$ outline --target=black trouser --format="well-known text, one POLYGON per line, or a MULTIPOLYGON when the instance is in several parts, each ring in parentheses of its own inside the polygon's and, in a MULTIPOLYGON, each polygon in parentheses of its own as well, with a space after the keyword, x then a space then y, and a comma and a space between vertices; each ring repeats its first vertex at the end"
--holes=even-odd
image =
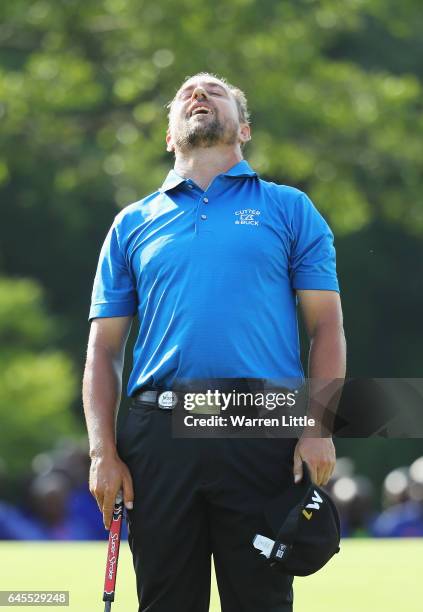
POLYGON ((209 611, 211 562, 213 556, 222 612, 288 612, 292 610, 292 577, 281 575, 268 566, 266 559, 253 548, 252 541, 256 533, 272 537, 263 515, 264 504, 293 481, 292 472, 293 453, 296 439, 184 439, 172 437, 172 412, 133 402, 126 421, 118 433, 118 453, 129 468, 134 484, 134 509, 127 512, 129 539, 136 575, 140 612, 170 612, 174 610, 188 612, 205 612, 209 611))

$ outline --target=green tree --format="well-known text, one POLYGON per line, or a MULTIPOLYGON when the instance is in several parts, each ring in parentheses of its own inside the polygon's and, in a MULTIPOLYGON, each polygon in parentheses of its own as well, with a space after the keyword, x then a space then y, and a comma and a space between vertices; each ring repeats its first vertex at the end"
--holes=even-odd
POLYGON ((14 280, 1 278, 0 283, 0 415, 2 433, 0 448, 0 455, 5 462, 8 475, 14 476, 27 469, 34 455, 52 447, 59 437, 78 432, 78 425, 69 409, 76 392, 76 379, 73 365, 64 352, 54 348, 52 341, 57 332, 54 321, 45 310, 42 293, 38 284, 28 279, 14 280))

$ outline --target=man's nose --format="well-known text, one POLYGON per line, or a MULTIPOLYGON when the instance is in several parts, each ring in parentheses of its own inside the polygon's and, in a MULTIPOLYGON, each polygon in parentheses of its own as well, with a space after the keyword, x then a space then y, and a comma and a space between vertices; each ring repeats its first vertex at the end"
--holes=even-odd
POLYGON ((202 97, 207 98, 207 93, 204 88, 203 89, 200 85, 193 90, 193 94, 192 95, 194 99, 196 99, 202 97))

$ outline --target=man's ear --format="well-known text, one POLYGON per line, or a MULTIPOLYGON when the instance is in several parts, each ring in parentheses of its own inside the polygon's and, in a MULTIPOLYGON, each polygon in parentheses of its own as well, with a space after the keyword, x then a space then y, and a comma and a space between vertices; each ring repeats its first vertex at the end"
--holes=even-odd
POLYGON ((241 145, 243 145, 250 140, 251 140, 251 131, 250 127, 248 123, 241 123, 240 126, 240 130, 239 134, 240 140, 241 145))
POLYGON ((172 137, 170 131, 170 129, 168 128, 166 133, 166 137, 167 151, 169 152, 173 152, 174 150, 174 146, 172 137))

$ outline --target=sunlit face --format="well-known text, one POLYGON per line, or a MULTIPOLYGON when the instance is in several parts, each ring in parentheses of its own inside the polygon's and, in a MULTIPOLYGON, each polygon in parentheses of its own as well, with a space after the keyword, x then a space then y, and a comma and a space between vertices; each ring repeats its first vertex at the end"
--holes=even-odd
POLYGON ((226 85, 214 77, 209 76, 205 77, 194 77, 183 84, 173 100, 170 113, 169 126, 166 139, 168 151, 178 150, 184 152, 199 147, 209 147, 219 144, 234 145, 249 140, 249 126, 245 123, 240 123, 238 108, 234 97, 226 85))

